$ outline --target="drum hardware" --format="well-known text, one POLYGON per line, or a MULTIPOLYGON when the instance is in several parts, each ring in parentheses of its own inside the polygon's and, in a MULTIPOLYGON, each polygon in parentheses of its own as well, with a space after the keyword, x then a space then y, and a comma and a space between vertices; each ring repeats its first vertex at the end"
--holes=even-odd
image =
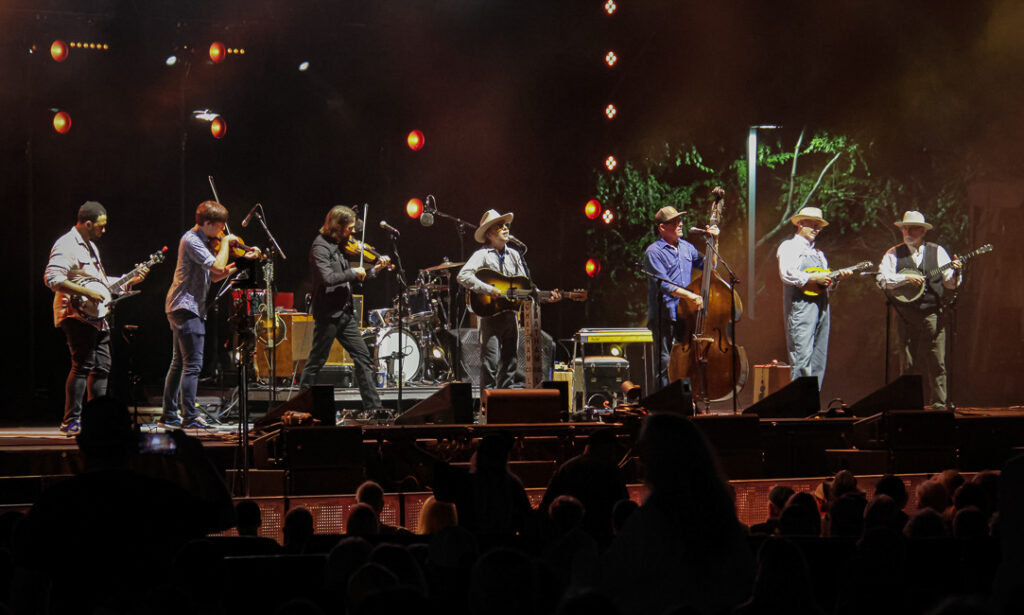
POLYGON ((438 265, 427 268, 422 271, 443 271, 448 270, 454 268, 463 266, 466 262, 453 262, 447 261, 438 265))

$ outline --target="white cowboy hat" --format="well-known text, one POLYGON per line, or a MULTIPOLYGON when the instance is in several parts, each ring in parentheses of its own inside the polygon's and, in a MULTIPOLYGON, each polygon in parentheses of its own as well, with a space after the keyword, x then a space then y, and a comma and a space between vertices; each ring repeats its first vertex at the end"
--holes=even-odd
POLYGON ((925 217, 921 212, 915 211, 905 211, 902 221, 897 221, 893 224, 898 227, 911 226, 918 226, 922 227, 926 230, 930 230, 934 227, 925 221, 925 217))
POLYGON ((795 215, 791 218, 791 222, 795 225, 799 225, 800 222, 804 220, 815 220, 821 222, 823 227, 828 225, 829 223, 823 218, 821 209, 816 207, 804 207, 795 215))
POLYGON ((514 214, 510 212, 503 215, 498 213, 495 209, 491 209, 485 212, 481 220, 479 226, 474 235, 474 239, 479 243, 486 243, 485 236, 492 226, 499 224, 511 224, 514 214))

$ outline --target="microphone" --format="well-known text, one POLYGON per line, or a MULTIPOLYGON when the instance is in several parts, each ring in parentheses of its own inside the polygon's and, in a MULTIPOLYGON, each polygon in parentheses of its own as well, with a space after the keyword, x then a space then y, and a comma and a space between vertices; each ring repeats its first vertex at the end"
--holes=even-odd
POLYGON ((396 238, 400 236, 400 232, 394 227, 388 224, 385 220, 381 220, 379 224, 380 228, 384 229, 394 235, 396 238))
POLYGON ((525 249, 527 247, 526 244, 514 236, 510 234, 508 242, 516 246, 517 247, 525 249))
POLYGON ((257 202, 250 210, 246 216, 243 220, 241 224, 242 228, 247 227, 257 209, 257 208, 261 208, 261 204, 257 202))
POLYGON ((691 227, 689 230, 690 233, 695 233, 700 234, 711 235, 711 233, 704 229, 696 227, 691 227))
POLYGON ((434 221, 434 214, 437 210, 435 197, 432 195, 428 195, 425 199, 424 208, 420 216, 420 222, 422 226, 429 227, 433 225, 434 221))

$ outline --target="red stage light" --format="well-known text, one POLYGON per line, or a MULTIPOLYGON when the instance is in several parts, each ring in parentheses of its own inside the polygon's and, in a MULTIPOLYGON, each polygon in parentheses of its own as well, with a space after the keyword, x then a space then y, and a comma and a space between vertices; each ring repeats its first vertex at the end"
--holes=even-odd
POLYGON ((424 208, 424 204, 419 198, 411 198, 407 203, 405 208, 407 214, 410 218, 417 219, 422 215, 424 208))
POLYGON ((605 209, 602 215, 602 219, 604 223, 610 225, 614 221, 615 217, 613 211, 609 209, 605 209))
POLYGON ((606 116, 609 120, 614 119, 618 112, 616 106, 613 104, 609 103, 606 108, 604 112, 606 116))
POLYGON ((50 47, 50 54, 54 61, 61 62, 65 61, 69 54, 69 48, 66 42, 58 39, 53 41, 50 47))
POLYGON ((597 276, 599 273, 601 268, 601 264, 598 260, 591 258, 586 261, 585 266, 585 271, 586 275, 592 278, 597 276))
POLYGON ((604 8, 607 14, 610 15, 614 14, 618 8, 614 0, 607 0, 604 5, 604 8))
POLYGON ((217 139, 221 139, 225 136, 227 128, 225 120, 219 116, 210 121, 210 131, 212 136, 217 139))
POLYGON ((58 111, 53 117, 52 123, 55 131, 60 134, 65 134, 71 129, 71 119, 69 114, 64 111, 58 111))
POLYGON ((614 67, 618 60, 619 59, 615 52, 610 49, 606 54, 604 58, 606 64, 610 67, 614 67))
POLYGON ((407 137, 407 143, 409 148, 414 151, 419 151, 425 144, 425 138, 423 133, 418 130, 412 130, 407 137))
POLYGON ((209 58, 215 63, 221 63, 225 57, 227 52, 224 44, 220 42, 213 42, 209 48, 209 58))
POLYGON ((601 203, 595 199, 590 199, 585 205, 584 212, 586 217, 592 220, 597 218, 601 215, 602 209, 601 203))
POLYGON ((609 171, 613 171, 618 165, 617 159, 613 156, 608 156, 604 163, 606 167, 609 171))

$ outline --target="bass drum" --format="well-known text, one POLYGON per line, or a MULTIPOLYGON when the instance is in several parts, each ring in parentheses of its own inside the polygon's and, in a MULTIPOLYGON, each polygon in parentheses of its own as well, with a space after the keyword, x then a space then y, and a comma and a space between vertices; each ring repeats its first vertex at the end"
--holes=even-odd
MULTIPOLYGON (((379 371, 385 373, 389 382, 397 385, 398 359, 398 329, 389 328, 381 330, 377 337, 376 350, 376 358, 379 371)), ((419 373, 421 366, 421 358, 417 339, 406 329, 402 336, 403 353, 402 366, 402 381, 407 383, 413 380, 419 373)))

